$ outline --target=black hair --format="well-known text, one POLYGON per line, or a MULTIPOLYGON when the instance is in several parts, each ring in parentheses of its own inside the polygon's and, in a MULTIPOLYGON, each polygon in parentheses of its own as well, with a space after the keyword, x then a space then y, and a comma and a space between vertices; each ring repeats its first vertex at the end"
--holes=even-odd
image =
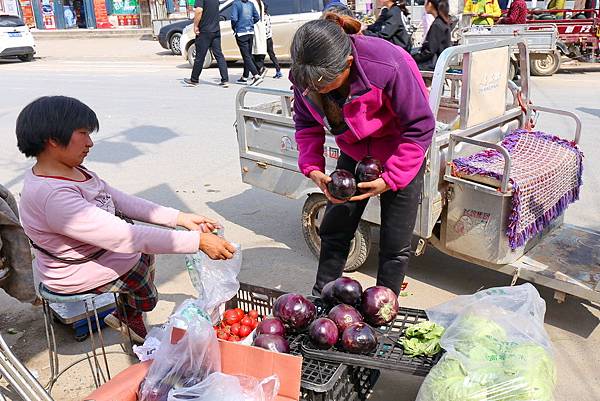
POLYGON ((356 33, 356 23, 360 31, 360 23, 353 18, 332 13, 327 13, 324 19, 313 20, 306 23, 299 28, 294 36, 291 48, 291 74, 295 84, 301 88, 318 91, 319 87, 333 82, 348 66, 348 58, 352 52, 352 44, 348 33, 356 33))
POLYGON ((406 0, 395 0, 394 3, 395 5, 399 7, 403 14, 406 16, 410 15, 410 11, 408 10, 406 0))
POLYGON ((335 14, 348 16, 354 18, 356 17, 355 13, 348 7, 344 5, 339 3, 336 3, 332 5, 327 7, 326 7, 321 18, 324 18, 327 13, 335 13, 335 14))
POLYGON ((59 144, 65 147, 69 144, 73 132, 79 129, 85 129, 91 132, 98 131, 99 127, 99 122, 95 113, 92 109, 77 99, 64 96, 46 96, 37 99, 30 103, 21 111, 17 119, 16 126, 17 146, 22 153, 29 157, 38 156, 44 149, 49 139, 53 139, 59 144))
POLYGON ((449 8, 449 4, 447 0, 427 0, 425 1, 431 3, 434 8, 435 8, 437 12, 439 17, 447 24, 450 24, 449 8))

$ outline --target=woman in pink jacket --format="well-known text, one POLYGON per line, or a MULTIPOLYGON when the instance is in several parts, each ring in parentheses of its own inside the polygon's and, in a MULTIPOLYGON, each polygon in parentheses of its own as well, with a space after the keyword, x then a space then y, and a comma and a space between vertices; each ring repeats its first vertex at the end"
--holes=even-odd
POLYGON ((381 202, 381 218, 379 264, 377 284, 388 287, 398 294, 405 275, 410 253, 411 240, 422 187, 425 154, 431 142, 435 121, 428 104, 427 91, 414 60, 406 51, 382 39, 352 34, 360 31, 360 23, 348 17, 329 14, 325 20, 310 21, 301 27, 295 35, 291 50, 292 57, 291 76, 294 86, 294 113, 300 170, 313 180, 329 200, 320 229, 321 251, 317 275, 313 293, 317 296, 325 284, 341 276, 349 251, 351 242, 369 198, 378 195, 381 202), (383 163, 384 171, 380 178, 357 185, 362 192, 345 202, 332 197, 326 187, 331 178, 325 174, 324 144, 326 128, 333 135, 341 151, 336 168, 355 171, 356 163, 366 156, 375 157, 383 163))
POLYGON ((216 222, 204 217, 161 206, 117 190, 82 165, 93 144, 90 134, 98 130, 100 124, 94 111, 78 100, 63 96, 41 97, 24 108, 17 118, 16 132, 19 150, 27 156, 36 158, 36 164, 26 172, 20 202, 21 223, 35 250, 37 273, 45 287, 54 292, 63 294, 117 292, 122 293, 127 317, 116 312, 104 318, 107 325, 122 330, 127 322, 134 341, 143 342, 146 332, 142 312, 152 310, 158 301, 154 278, 154 254, 169 253, 194 253, 199 249, 213 259, 229 259, 236 250, 231 244, 210 232, 215 229, 216 222), (139 221, 172 228, 178 226, 190 230, 181 231, 145 225, 133 225, 116 216, 121 214, 139 221))

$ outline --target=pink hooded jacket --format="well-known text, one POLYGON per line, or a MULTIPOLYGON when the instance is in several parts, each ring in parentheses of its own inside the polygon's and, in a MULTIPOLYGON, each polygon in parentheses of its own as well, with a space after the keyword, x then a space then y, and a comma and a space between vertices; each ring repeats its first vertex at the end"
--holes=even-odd
MULTIPOLYGON (((343 116, 350 129, 334 137, 341 151, 357 161, 369 154, 382 161, 385 170, 382 177, 394 192, 405 188, 413 179, 420 169, 435 128, 435 120, 428 103, 428 94, 419 71, 412 57, 401 48, 381 39, 359 35, 352 35, 354 61, 350 73, 350 97, 343 106, 343 116)), ((303 94, 303 88, 294 87, 294 117, 299 155, 299 168, 307 177, 314 170, 325 171, 324 149, 325 135, 324 128, 330 128, 320 103, 320 95, 313 93, 303 94)))

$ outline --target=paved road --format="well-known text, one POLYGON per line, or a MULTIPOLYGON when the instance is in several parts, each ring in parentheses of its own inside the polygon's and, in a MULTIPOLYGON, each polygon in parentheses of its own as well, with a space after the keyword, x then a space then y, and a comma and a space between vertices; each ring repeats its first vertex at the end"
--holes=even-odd
MULTIPOLYGON (((218 73, 213 67, 202 74, 203 85, 196 88, 184 87, 180 80, 191 72, 184 59, 168 55, 155 42, 126 39, 39 41, 39 59, 32 63, 0 62, 0 181, 17 194, 21 187, 23 171, 33 163, 17 151, 13 125, 20 109, 36 97, 51 94, 61 94, 78 97, 92 107, 99 115, 101 130, 93 137, 96 144, 86 164, 115 186, 130 192, 167 205, 216 217, 226 223, 226 237, 242 244, 244 251, 243 281, 288 290, 308 292, 314 277, 316 262, 303 240, 299 222, 300 201, 290 200, 241 184, 236 137, 233 127, 236 84, 228 89, 217 87, 218 73)), ((598 305, 570 298, 563 304, 554 303, 551 291, 539 288, 547 303, 546 327, 555 345, 559 373, 557 401, 595 401, 600 399, 600 379, 598 375, 600 337, 598 305)), ((537 103, 573 111, 582 118, 584 128, 581 146, 586 154, 583 189, 580 201, 570 208, 566 218, 568 222, 600 230, 600 161, 595 152, 600 144, 595 128, 599 122, 600 71, 578 67, 550 78, 534 78, 534 99, 537 103)), ((447 300, 458 294, 470 294, 481 288, 509 284, 507 276, 449 258, 430 248, 425 256, 414 260, 408 278, 410 295, 402 300, 409 307, 426 308, 447 300)), ((18 335, 6 335, 21 358, 44 378, 49 374, 40 310, 18 304, 0 293, 0 329, 4 334, 9 327, 17 328, 18 335)), ((161 323, 178 304, 193 294, 180 256, 159 257, 157 279, 161 296, 160 306, 147 317, 151 324, 161 323)), ((387 373, 375 388, 374 401, 395 401, 414 400, 421 378, 387 373)), ((54 395, 61 400, 74 400, 89 392, 90 377, 81 368, 59 380, 54 395)), ((62 361, 72 361, 88 345, 74 342, 68 330, 60 329, 62 361)), ((376 258, 371 257, 361 272, 354 275, 366 285, 374 283, 376 258)), ((539 128, 557 133, 567 128, 559 119, 541 119, 539 128)), ((288 81, 268 79, 263 86, 289 87, 288 81)), ((114 357, 115 370, 120 370, 130 362, 114 357)), ((230 70, 233 81, 242 72, 238 67, 230 70)), ((114 344, 117 337, 107 333, 109 343, 114 344)))

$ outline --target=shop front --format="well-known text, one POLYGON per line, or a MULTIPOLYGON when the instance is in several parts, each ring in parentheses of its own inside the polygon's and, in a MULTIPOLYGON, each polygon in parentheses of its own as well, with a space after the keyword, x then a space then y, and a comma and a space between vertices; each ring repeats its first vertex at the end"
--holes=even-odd
POLYGON ((142 6, 140 8, 140 0, 20 0, 22 8, 24 3, 28 3, 33 15, 32 19, 38 29, 103 29, 140 27, 150 25, 143 22, 141 16, 143 14, 144 2, 148 4, 148 0, 141 0, 142 6))

